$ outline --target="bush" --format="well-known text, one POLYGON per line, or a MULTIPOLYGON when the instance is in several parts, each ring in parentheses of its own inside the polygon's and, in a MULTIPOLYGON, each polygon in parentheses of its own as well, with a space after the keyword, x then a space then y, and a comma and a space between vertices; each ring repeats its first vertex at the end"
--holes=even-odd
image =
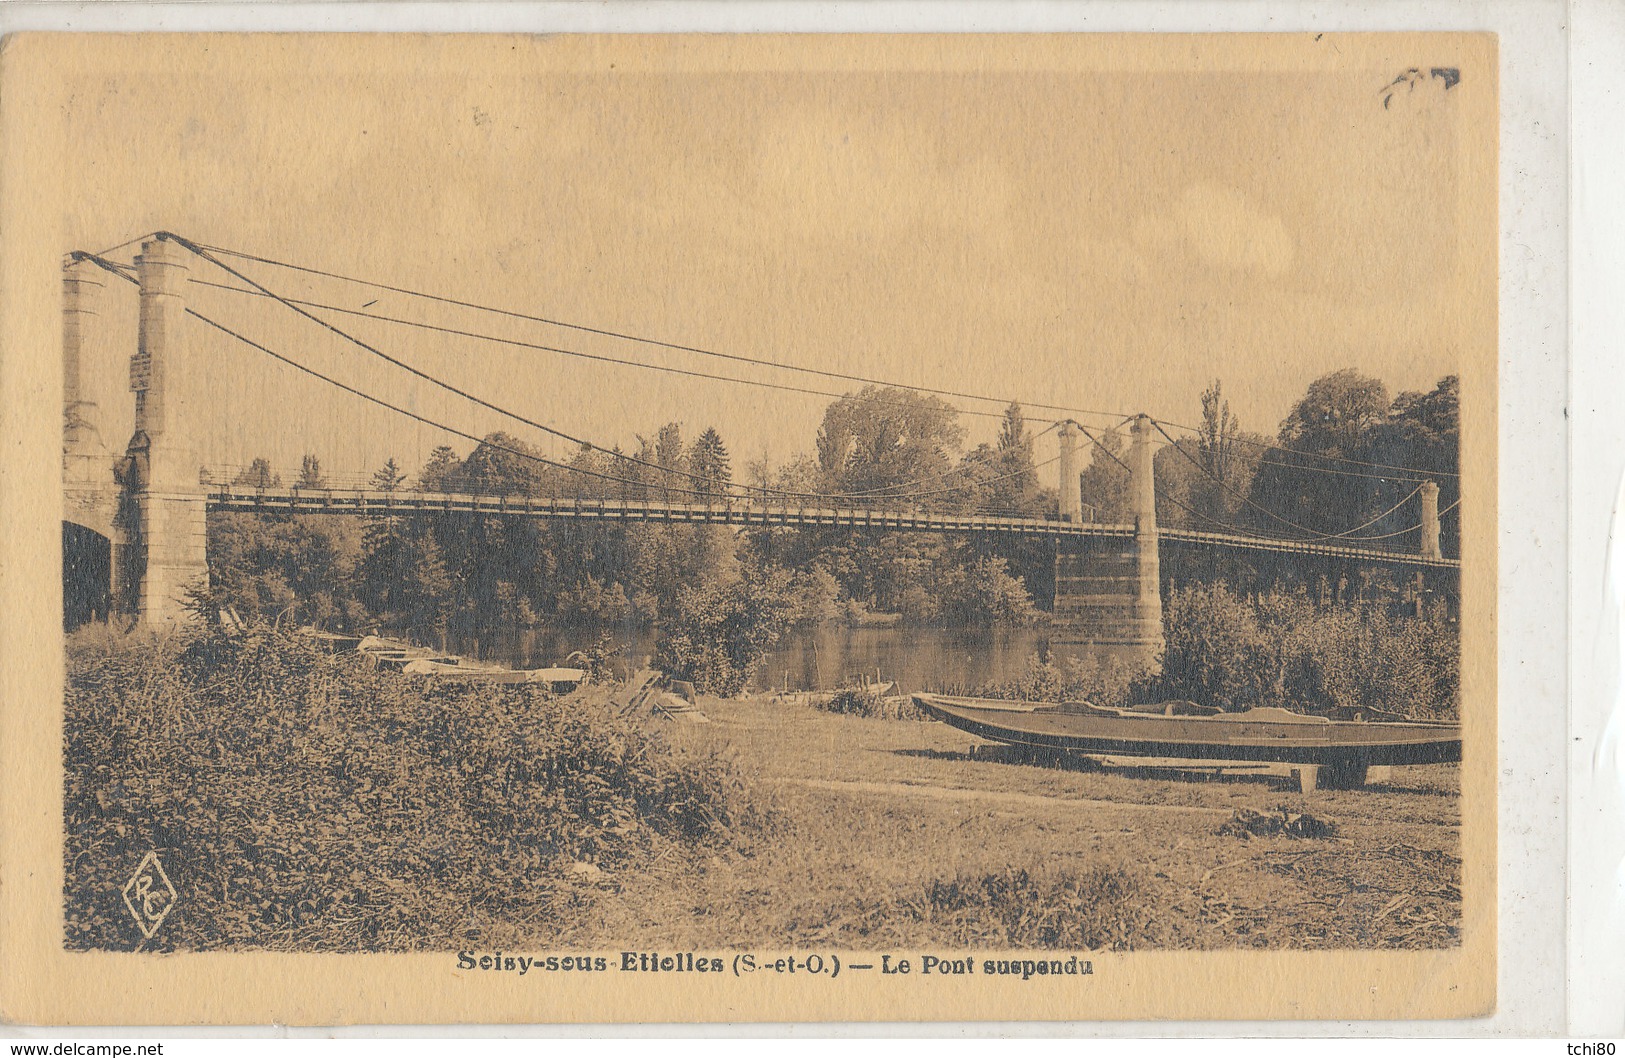
POLYGON ((1459 633, 1438 609, 1421 617, 1392 614, 1381 608, 1316 607, 1304 594, 1273 591, 1248 599, 1236 595, 1222 583, 1175 590, 1164 610, 1166 641, 1161 677, 1139 683, 1135 693, 1141 698, 1184 698, 1232 710, 1272 704, 1302 711, 1345 713, 1392 713, 1427 718, 1454 718, 1459 715, 1459 633))
POLYGON ((1004 624, 1019 625, 1035 622, 1040 614, 1023 580, 1010 574, 1005 558, 983 555, 963 566, 952 566, 940 572, 935 590, 937 601, 934 614, 921 613, 920 620, 932 618, 951 627, 986 627, 1004 624))
POLYGON ((846 688, 836 691, 827 698, 815 697, 813 703, 816 707, 836 714, 888 720, 924 720, 929 719, 907 696, 893 696, 889 698, 871 690, 846 688))
POLYGON ((1265 704, 1271 697, 1273 679, 1278 669, 1276 644, 1261 629, 1254 606, 1230 591, 1222 581, 1209 585, 1178 589, 1172 593, 1164 609, 1165 648, 1158 693, 1165 698, 1188 699, 1232 711, 1265 704))
POLYGON ((797 594, 787 571, 766 565, 742 578, 708 583, 684 589, 678 596, 676 613, 657 643, 655 665, 673 678, 692 682, 700 692, 725 697, 737 695, 748 685, 769 652, 798 617, 797 594))
POLYGON ((70 659, 65 719, 65 942, 71 949, 132 949, 142 941, 119 891, 148 849, 156 849, 181 896, 155 943, 175 949, 272 948, 307 951, 437 949, 478 944, 497 921, 541 926, 561 936, 617 872, 634 870, 662 852, 720 845, 766 824, 731 767, 716 757, 679 754, 599 701, 555 698, 534 687, 436 684, 367 669, 357 655, 328 655, 305 639, 257 627, 237 638, 207 633, 187 643, 144 637, 76 641, 70 659))
POLYGON ((1096 705, 1113 706, 1127 703, 1136 680, 1142 676, 1142 671, 1111 655, 1103 659, 1095 656, 1044 661, 1036 653, 1028 656, 1022 671, 1013 679, 985 685, 971 692, 977 696, 1013 700, 1058 702, 1065 701, 1085 701, 1096 705))

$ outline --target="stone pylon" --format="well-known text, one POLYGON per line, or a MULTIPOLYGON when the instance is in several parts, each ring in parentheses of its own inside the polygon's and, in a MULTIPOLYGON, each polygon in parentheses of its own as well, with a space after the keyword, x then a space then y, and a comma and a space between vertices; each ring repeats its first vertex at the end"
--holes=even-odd
POLYGON ((88 374, 109 363, 104 315, 105 283, 103 272, 93 263, 75 258, 63 265, 63 445, 62 452, 63 496, 63 563, 64 615, 71 628, 84 620, 109 617, 125 589, 118 578, 125 542, 117 520, 121 492, 114 476, 112 455, 101 434, 101 411, 83 382, 88 374))
POLYGON ((1112 647, 1129 662, 1151 668, 1156 665, 1164 646, 1154 471, 1153 425, 1145 415, 1135 418, 1130 429, 1131 441, 1125 461, 1129 469, 1128 500, 1133 532, 1121 537, 1081 540, 1063 537, 1056 563, 1056 584, 1050 649, 1057 655, 1080 654, 1085 648, 1112 647))
POLYGON ((136 553, 130 565, 137 582, 136 605, 140 620, 153 625, 187 619, 187 589, 207 585, 205 489, 200 485, 201 457, 195 440, 207 398, 198 323, 187 315, 184 296, 190 260, 181 246, 160 236, 145 242, 136 261, 140 292, 139 341, 129 371, 136 402, 135 429, 121 470, 133 502, 132 546, 136 553))
POLYGON ((1059 447, 1059 516, 1064 521, 1079 523, 1083 521, 1081 501, 1079 472, 1076 453, 1077 428, 1071 422, 1062 422, 1057 431, 1059 447))

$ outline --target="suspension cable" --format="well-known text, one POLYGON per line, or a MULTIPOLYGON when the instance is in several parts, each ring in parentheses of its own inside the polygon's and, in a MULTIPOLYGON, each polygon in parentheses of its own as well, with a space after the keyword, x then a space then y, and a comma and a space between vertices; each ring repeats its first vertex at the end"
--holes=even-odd
MULTIPOLYGON (((242 259, 442 303, 612 338, 706 356, 849 381, 942 396, 1007 404, 1013 401, 993 396, 892 382, 871 377, 816 368, 781 361, 752 357, 656 339, 490 306, 295 264, 218 246, 202 246, 208 250, 242 259)), ((1026 405, 1041 410, 1110 417, 1119 413, 1070 408, 1062 406, 1035 403, 1026 405)))
POLYGON ((1287 525, 1321 539, 1332 539, 1345 538, 1381 520, 1400 508, 1420 491, 1420 484, 1397 503, 1381 514, 1361 525, 1339 533, 1328 533, 1308 528, 1277 514, 1236 490, 1215 475, 1175 441, 1163 427, 1161 423, 1153 419, 1152 423, 1173 449, 1228 493, 1249 506, 1287 525))
MULTIPOLYGON (((674 474, 691 481, 709 485, 714 484, 702 476, 679 468, 669 467, 609 449, 526 417, 453 385, 386 353, 303 308, 214 257, 210 252, 187 239, 173 233, 160 233, 160 238, 170 238, 203 259, 256 288, 269 297, 338 336, 423 380, 497 413, 580 446, 666 474, 674 474)), ((823 499, 827 497, 816 494, 774 488, 765 490, 781 495, 804 499, 823 499)))
MULTIPOLYGON (((1237 434, 1230 437, 1234 441, 1258 448, 1285 452, 1309 458, 1320 459, 1371 468, 1402 471, 1408 474, 1418 474, 1426 476, 1440 476, 1459 477, 1459 472, 1435 471, 1355 459, 1293 448, 1276 443, 1254 441, 1237 434)), ((1161 419, 1153 419, 1153 421, 1198 435, 1202 432, 1196 427, 1161 419)), ((1296 467, 1300 469, 1318 472, 1339 473, 1333 470, 1310 467, 1296 467)), ((1370 475, 1352 475, 1357 476, 1374 476, 1370 475)))
MULTIPOLYGON (((1230 531, 1238 535, 1264 540, 1272 539, 1222 521, 1197 511, 1175 498, 1153 483, 1154 492, 1158 496, 1191 515, 1230 531)), ((1072 422, 1099 451, 1107 456, 1126 472, 1132 475, 1132 469, 1088 430, 1080 424, 1072 422)))
MULTIPOLYGON (((647 467, 663 473, 675 473, 691 480, 700 481, 724 489, 735 489, 742 490, 746 498, 751 493, 760 493, 771 492, 777 495, 822 501, 834 499, 896 499, 900 501, 907 501, 960 492, 973 487, 990 485, 1025 475, 1029 470, 1037 470, 1052 463, 1059 457, 1036 464, 1030 468, 1022 468, 994 478, 968 481, 964 483, 930 491, 912 492, 900 491, 910 489, 917 485, 945 479, 963 474, 967 468, 964 464, 949 469, 943 472, 912 481, 845 493, 809 493, 767 486, 752 486, 736 482, 716 483, 688 471, 649 462, 627 454, 607 449, 573 437, 540 424, 535 423, 511 413, 506 413, 527 425, 531 425, 593 450, 603 453, 614 459, 623 460, 647 467)), ((355 312, 336 306, 327 306, 306 302, 298 302, 294 299, 285 299, 269 291, 254 291, 201 280, 192 280, 202 284, 241 293, 246 293, 269 298, 276 301, 310 305, 323 308, 332 308, 342 312, 355 312)), ((81 258, 92 260, 105 269, 132 283, 139 282, 125 272, 130 271, 129 266, 99 258, 100 255, 80 254, 81 258)), ((1059 427, 1059 422, 1051 424, 1028 440, 1034 440, 1059 427)), ((977 463, 986 462, 998 457, 1001 453, 994 451, 983 457, 977 463)), ((644 487, 665 488, 670 489, 672 486, 650 482, 642 483, 644 487)), ((444 386, 446 385, 412 368, 407 368, 416 374, 444 386)), ((335 328, 335 332, 366 348, 370 348, 352 337, 344 334, 335 328)), ((485 338, 498 342, 507 340, 488 336, 471 334, 470 337, 485 338)), ((391 321, 415 325, 414 321, 396 320, 391 321)), ((462 396, 467 396, 453 387, 445 386, 462 396)), ((378 353, 393 363, 399 363, 386 355, 378 353)), ((226 332, 245 341, 248 341, 232 332, 226 332)), ((700 495, 714 495, 708 492, 699 492, 700 495)), ((996 413, 996 417, 1004 418, 1003 413, 996 413)), ((355 313, 364 316, 373 316, 366 313, 355 313)), ((315 375, 327 382, 325 376, 315 375)), ((211 319, 206 321, 218 327, 211 319)), ((844 395, 836 394, 827 394, 839 397, 844 395)), ((494 405, 486 405, 498 411, 494 405)), ((470 438, 478 442, 482 440, 478 438, 470 438)), ((570 353, 568 350, 555 350, 570 353)), ((477 402, 478 398, 469 397, 477 402)), ((254 282, 245 278, 245 282, 254 282)), ((571 354, 575 355, 592 355, 590 354, 571 354)), ((637 365, 633 366, 653 366, 651 365, 637 365)), ((200 314, 199 319, 205 319, 200 314)), ((528 343, 513 343, 523 345, 528 343)), ((462 433, 461 436, 471 436, 462 433)), ((387 319, 387 317, 373 317, 387 319)), ((746 382, 750 380, 736 380, 746 382)), ((227 271, 232 271, 228 266, 227 271)), ((439 427, 445 429, 450 427, 439 427)))

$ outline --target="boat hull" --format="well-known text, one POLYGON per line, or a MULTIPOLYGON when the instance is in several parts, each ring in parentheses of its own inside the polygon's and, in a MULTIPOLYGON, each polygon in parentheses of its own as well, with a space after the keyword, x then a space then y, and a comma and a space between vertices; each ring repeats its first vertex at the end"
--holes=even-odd
POLYGON ((1250 719, 1246 713, 1218 717, 1168 716, 1111 710, 1069 710, 1037 704, 1025 709, 1013 704, 916 693, 913 700, 926 714, 974 735, 1006 744, 1063 752, 1201 760, 1256 761, 1331 766, 1429 764, 1461 760, 1461 738, 1458 724, 1424 721, 1384 722, 1333 722, 1320 718, 1282 719, 1293 715, 1270 709, 1268 718, 1250 719))

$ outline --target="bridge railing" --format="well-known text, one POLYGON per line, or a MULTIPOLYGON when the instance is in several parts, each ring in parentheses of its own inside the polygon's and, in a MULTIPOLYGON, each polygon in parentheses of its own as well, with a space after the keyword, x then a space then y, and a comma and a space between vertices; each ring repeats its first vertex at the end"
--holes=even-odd
MULTIPOLYGON (((632 487, 620 488, 617 496, 593 495, 594 489, 560 490, 557 480, 549 482, 547 494, 433 492, 416 489, 385 489, 328 481, 317 487, 240 481, 232 485, 208 484, 207 503, 220 509, 328 512, 361 515, 420 512, 722 524, 796 527, 871 528, 917 531, 1112 539, 1133 537, 1133 525, 1066 521, 994 510, 940 511, 895 500, 867 505, 842 505, 836 499, 729 493, 679 499, 632 496, 632 487)), ((1459 560, 1425 557, 1412 552, 1361 547, 1331 539, 1321 541, 1281 540, 1180 528, 1162 528, 1159 539, 1173 545, 1216 546, 1252 552, 1276 552, 1321 555, 1441 569, 1459 569, 1459 560)), ((636 491, 670 492, 652 484, 636 491)))

